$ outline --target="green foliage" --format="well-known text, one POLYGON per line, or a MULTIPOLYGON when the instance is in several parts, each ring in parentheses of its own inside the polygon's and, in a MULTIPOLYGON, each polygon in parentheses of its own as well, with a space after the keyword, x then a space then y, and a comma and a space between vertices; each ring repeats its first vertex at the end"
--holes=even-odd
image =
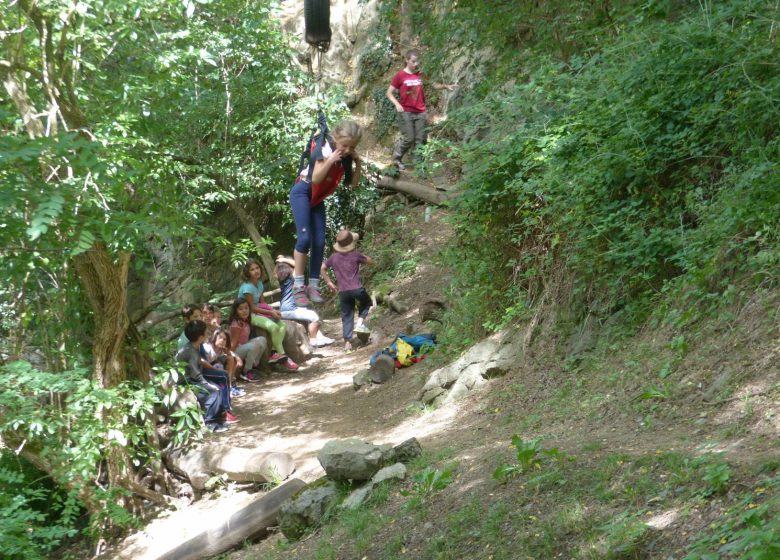
POLYGON ((388 133, 396 130, 397 116, 397 112, 395 107, 386 96, 387 87, 377 86, 372 90, 371 95, 374 106, 374 124, 376 137, 380 139, 384 138, 388 133))
POLYGON ((502 483, 506 483, 509 479, 533 469, 542 469, 542 455, 556 460, 560 454, 558 448, 542 449, 541 443, 543 438, 538 437, 528 441, 524 440, 518 435, 513 435, 511 441, 516 450, 516 464, 502 464, 495 470, 492 476, 496 480, 502 483))
POLYGON ((689 547, 689 553, 684 560, 714 560, 720 558, 735 558, 757 560, 767 560, 778 557, 780 553, 780 519, 778 515, 780 479, 774 477, 763 481, 760 485, 741 495, 734 505, 709 526, 709 534, 699 539, 689 547))
POLYGON ((705 455, 694 462, 692 466, 697 469, 703 469, 702 479, 707 485, 704 492, 707 496, 714 494, 723 494, 727 489, 732 474, 731 467, 724 461, 718 460, 710 455, 705 455))
MULTIPOLYGON (((667 293, 687 307, 719 303, 737 275, 746 275, 753 284, 777 281, 770 271, 779 262, 780 244, 775 225, 780 219, 780 179, 773 164, 780 154, 780 138, 771 123, 780 118, 780 81, 770 69, 777 55, 777 43, 771 40, 773 19, 764 14, 764 1, 735 1, 713 4, 709 11, 676 12, 673 20, 659 19, 668 12, 646 6, 629 17, 603 19, 608 29, 622 29, 619 35, 586 36, 588 23, 599 26, 595 6, 561 2, 555 7, 513 7, 512 20, 531 15, 523 10, 560 10, 552 27, 537 26, 529 34, 565 28, 585 14, 583 32, 567 35, 564 42, 528 41, 520 72, 515 71, 516 52, 506 48, 492 61, 498 71, 466 93, 462 105, 449 114, 442 133, 459 139, 442 148, 464 171, 465 194, 455 205, 455 225, 461 243, 448 257, 457 274, 454 321, 460 326, 481 315, 488 329, 507 323, 504 316, 521 318, 563 284, 571 295, 573 315, 595 308, 604 316, 621 311, 634 322, 643 320, 656 307, 650 303, 667 293), (585 41, 590 50, 570 50, 576 41, 585 41), (501 80, 500 67, 517 78, 511 81, 501 80)), ((505 31, 517 29, 495 16, 474 22, 474 44, 506 45, 515 39, 505 31)), ((473 24, 475 13, 511 8, 467 2, 446 17, 448 26, 460 18, 473 24)), ((475 326, 473 336, 482 336, 486 329, 475 326)))
MULTIPOLYGON (((147 440, 146 423, 152 416, 156 397, 152 387, 140 387, 133 383, 126 383, 110 389, 104 388, 89 380, 86 369, 81 369, 52 373, 37 370, 26 362, 17 361, 0 366, 0 373, 6 381, 4 390, 0 396, 0 410, 15 410, 13 417, 0 416, 0 432, 6 442, 18 444, 20 449, 31 449, 44 458, 51 470, 47 473, 59 488, 53 494, 64 493, 63 510, 62 525, 52 525, 63 530, 51 533, 52 544, 57 535, 72 534, 72 511, 82 506, 76 499, 78 488, 89 485, 98 477, 102 458, 110 447, 118 446, 126 449, 134 467, 139 467, 156 458, 154 449, 147 440)), ((101 511, 101 515, 109 517, 115 527, 134 523, 133 517, 116 505, 101 511)), ((100 497, 107 499, 115 498, 120 489, 109 488, 101 491, 100 497)), ((28 496, 23 492, 13 499, 23 504, 40 495, 28 496)), ((101 519, 93 519, 93 523, 99 523, 101 519)))
POLYGON ((47 558, 49 553, 66 539, 76 535, 76 517, 79 512, 78 502, 72 494, 63 495, 53 487, 48 479, 29 465, 15 457, 9 450, 1 450, 0 455, 0 484, 4 488, 0 495, 0 547, 5 558, 14 559, 18 558, 39 559, 47 558))
POLYGON ((404 490, 400 492, 404 496, 411 496, 411 500, 407 501, 404 507, 408 510, 420 509, 431 496, 447 488, 453 481, 455 472, 457 465, 453 463, 441 470, 430 467, 427 467, 413 476, 412 486, 410 490, 404 490))

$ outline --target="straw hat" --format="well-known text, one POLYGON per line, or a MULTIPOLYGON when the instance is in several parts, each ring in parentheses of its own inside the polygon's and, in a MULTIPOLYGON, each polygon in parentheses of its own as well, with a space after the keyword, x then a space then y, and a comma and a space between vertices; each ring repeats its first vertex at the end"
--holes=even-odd
POLYGON ((346 229, 342 229, 336 236, 336 241, 333 246, 334 250, 341 253, 349 252, 355 249, 357 241, 359 240, 358 234, 353 233, 346 229))

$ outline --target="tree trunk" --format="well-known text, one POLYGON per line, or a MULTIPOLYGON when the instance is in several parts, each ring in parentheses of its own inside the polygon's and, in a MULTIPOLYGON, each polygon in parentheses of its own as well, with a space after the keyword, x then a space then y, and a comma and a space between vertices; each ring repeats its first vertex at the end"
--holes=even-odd
POLYGON ((455 197, 452 194, 443 192, 421 184, 405 181, 397 180, 387 176, 380 176, 376 183, 377 187, 391 190, 408 195, 430 204, 437 205, 441 205, 455 197))
POLYGON ((268 284, 273 288, 278 287, 278 281, 273 273, 274 267, 274 261, 259 232, 252 218, 241 205, 238 200, 231 200, 228 205, 236 215, 246 230, 256 247, 266 273, 268 280, 268 284))

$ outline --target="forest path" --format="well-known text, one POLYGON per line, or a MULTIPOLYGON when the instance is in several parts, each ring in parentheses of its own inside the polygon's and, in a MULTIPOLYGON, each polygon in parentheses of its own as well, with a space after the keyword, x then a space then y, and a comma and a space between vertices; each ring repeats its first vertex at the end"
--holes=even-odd
POLYGON ((337 299, 332 293, 325 292, 326 302, 316 309, 324 317, 323 332, 337 342, 329 346, 315 349, 312 357, 295 372, 276 372, 253 383, 243 383, 248 394, 234 401, 234 411, 241 420, 226 433, 209 436, 209 441, 226 441, 238 447, 289 453, 295 459, 296 470, 293 476, 309 482, 325 474, 315 456, 327 441, 354 437, 378 444, 397 444, 410 437, 425 438, 446 429, 454 417, 457 406, 421 416, 413 405, 433 366, 426 361, 399 370, 387 384, 366 386, 356 391, 353 387, 352 377, 368 367, 371 354, 389 344, 397 334, 424 328, 418 317, 420 304, 431 299, 442 299, 449 282, 436 263, 436 255, 451 230, 444 221, 445 211, 437 209, 430 211, 429 221, 425 222, 425 208, 420 205, 404 209, 403 214, 389 220, 393 227, 387 227, 388 216, 384 216, 369 224, 368 245, 361 240, 358 250, 374 258, 378 265, 361 273, 366 288, 370 293, 380 282, 389 284, 395 297, 407 304, 408 311, 401 315, 381 305, 371 312, 367 323, 376 342, 360 347, 350 354, 344 353, 337 299), (401 255, 409 270, 401 270, 396 260, 401 255), (391 271, 380 270, 381 264, 390 262, 391 271))

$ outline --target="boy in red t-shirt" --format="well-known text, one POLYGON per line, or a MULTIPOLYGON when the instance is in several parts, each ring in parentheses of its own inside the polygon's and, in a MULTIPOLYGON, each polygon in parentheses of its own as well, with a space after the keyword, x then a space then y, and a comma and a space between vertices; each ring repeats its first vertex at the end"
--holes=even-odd
MULTIPOLYGON (((413 49, 406 52, 405 67, 394 75, 387 90, 386 95, 396 109, 401 137, 393 150, 393 161, 400 171, 406 168, 402 160, 407 151, 414 147, 418 148, 425 144, 427 139, 427 115, 422 76, 419 70, 419 58, 417 50, 413 49)), ((455 86, 448 85, 434 84, 433 88, 453 90, 455 86)), ((419 162, 420 154, 415 154, 415 161, 419 162)))

